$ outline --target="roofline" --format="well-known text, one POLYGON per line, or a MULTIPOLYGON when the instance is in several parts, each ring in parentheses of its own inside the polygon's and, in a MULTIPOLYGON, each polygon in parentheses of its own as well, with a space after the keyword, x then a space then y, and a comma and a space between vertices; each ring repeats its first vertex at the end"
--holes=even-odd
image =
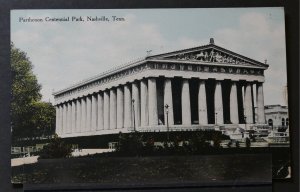
POLYGON ((139 60, 133 62, 128 64, 128 63, 125 64, 111 69, 102 73, 97 75, 90 78, 85 79, 70 86, 68 86, 68 87, 52 93, 53 96, 56 96, 67 91, 68 91, 72 90, 81 86, 92 82, 108 76, 129 68, 146 62, 147 61, 144 57, 143 59, 139 60))
POLYGON ((184 49, 178 50, 165 53, 154 55, 153 55, 146 57, 146 59, 150 59, 154 57, 158 57, 166 55, 170 55, 175 54, 181 52, 187 52, 192 51, 196 49, 204 48, 213 47, 220 49, 231 54, 237 55, 242 58, 258 64, 263 66, 267 68, 269 67, 269 65, 258 61, 242 55, 229 50, 222 47, 218 46, 214 44, 208 44, 200 46, 184 49))
POLYGON ((97 75, 90 78, 85 79, 68 87, 52 93, 53 96, 56 96, 65 92, 68 91, 72 90, 81 86, 92 82, 108 76, 121 71, 122 70, 144 63, 148 61, 153 61, 152 58, 153 58, 165 55, 175 54, 179 52, 186 51, 186 52, 195 50, 196 49, 204 48, 209 47, 214 47, 222 50, 231 54, 237 55, 242 58, 250 61, 260 65, 262 65, 257 67, 265 67, 266 70, 269 66, 270 65, 266 64, 260 62, 244 56, 231 51, 211 43, 212 44, 208 44, 191 48, 178 50, 160 54, 148 56, 144 58, 140 59, 137 60, 130 63, 127 63, 116 67, 97 75))

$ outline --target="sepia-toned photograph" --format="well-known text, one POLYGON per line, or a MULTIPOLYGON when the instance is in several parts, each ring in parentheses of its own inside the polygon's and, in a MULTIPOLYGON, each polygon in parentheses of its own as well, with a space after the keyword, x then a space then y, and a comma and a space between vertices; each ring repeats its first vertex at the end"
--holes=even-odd
POLYGON ((11 121, 12 142, 11 151, 12 183, 35 184, 54 184, 95 183, 105 186, 123 186, 189 185, 239 183, 265 184, 273 180, 291 178, 290 143, 290 131, 288 109, 288 96, 284 9, 279 7, 271 8, 214 8, 172 9, 130 9, 52 10, 44 9, 11 11, 11 64, 12 78, 11 121))

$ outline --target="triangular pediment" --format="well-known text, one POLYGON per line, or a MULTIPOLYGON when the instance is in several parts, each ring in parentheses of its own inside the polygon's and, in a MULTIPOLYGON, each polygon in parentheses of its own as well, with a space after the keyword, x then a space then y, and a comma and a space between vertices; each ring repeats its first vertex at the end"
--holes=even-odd
POLYGON ((215 45, 216 44, 210 44, 202 46, 188 49, 187 49, 171 52, 163 54, 155 55, 147 57, 147 59, 154 60, 184 61, 204 63, 211 63, 235 65, 243 65, 257 67, 268 68, 268 65, 254 60, 236 53, 215 45))

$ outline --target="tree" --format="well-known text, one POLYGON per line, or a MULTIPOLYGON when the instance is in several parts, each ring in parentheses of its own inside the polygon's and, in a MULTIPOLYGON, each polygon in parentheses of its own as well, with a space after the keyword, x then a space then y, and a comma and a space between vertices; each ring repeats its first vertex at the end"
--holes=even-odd
POLYGON ((15 47, 13 43, 11 43, 11 60, 12 82, 12 95, 11 106, 12 128, 12 135, 13 141, 19 138, 23 138, 25 137, 30 138, 34 137, 39 136, 44 133, 53 132, 54 125, 55 111, 54 107, 50 103, 46 103, 41 101, 41 86, 38 82, 37 78, 33 72, 33 66, 31 62, 27 56, 25 52, 15 47), (40 130, 45 130, 44 132, 40 130))
POLYGON ((54 107, 51 103, 43 102, 34 102, 33 105, 33 111, 35 112, 32 118, 33 123, 35 130, 35 136, 44 136, 42 137, 48 136, 54 134, 55 130, 54 131, 55 123, 55 114, 56 112, 54 107))

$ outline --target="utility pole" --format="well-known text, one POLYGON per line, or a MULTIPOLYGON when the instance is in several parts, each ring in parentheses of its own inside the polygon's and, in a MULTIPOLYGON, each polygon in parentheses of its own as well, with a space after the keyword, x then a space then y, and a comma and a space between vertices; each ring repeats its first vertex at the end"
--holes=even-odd
POLYGON ((135 100, 133 98, 132 100, 133 114, 133 120, 134 132, 136 132, 135 121, 135 111, 134 104, 135 100))
POLYGON ((169 106, 167 103, 165 106, 166 112, 166 116, 167 116, 166 120, 167 124, 167 140, 169 144, 169 125, 168 118, 169 106))

